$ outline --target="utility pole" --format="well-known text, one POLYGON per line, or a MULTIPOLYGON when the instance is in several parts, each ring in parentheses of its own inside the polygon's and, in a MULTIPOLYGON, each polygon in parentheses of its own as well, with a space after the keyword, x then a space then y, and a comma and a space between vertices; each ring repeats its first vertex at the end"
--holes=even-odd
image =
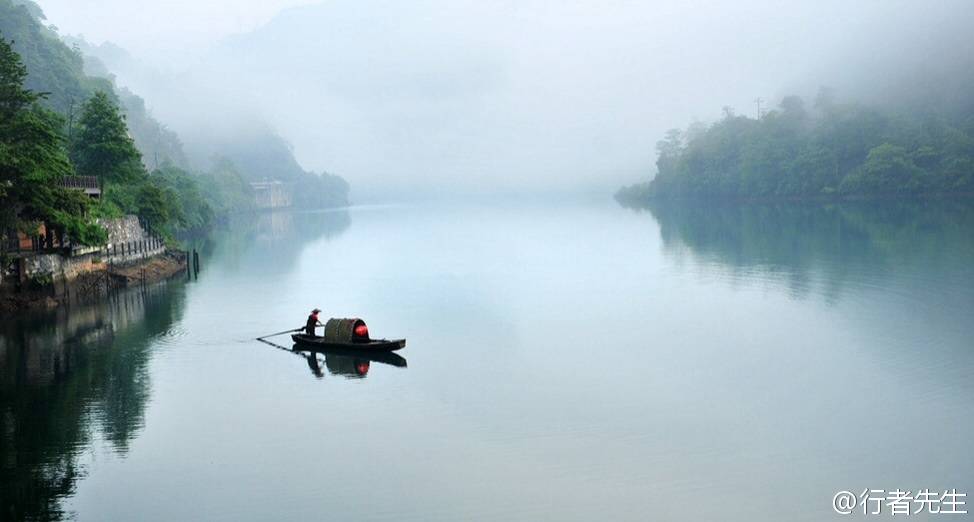
POLYGON ((763 115, 762 104, 764 100, 760 97, 759 97, 754 100, 757 106, 757 110, 758 118, 759 119, 763 118, 763 115))

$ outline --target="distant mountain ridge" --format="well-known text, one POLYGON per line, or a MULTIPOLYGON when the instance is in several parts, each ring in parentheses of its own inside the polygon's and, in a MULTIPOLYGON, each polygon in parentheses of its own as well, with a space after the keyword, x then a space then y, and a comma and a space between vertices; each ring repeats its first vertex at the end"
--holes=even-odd
MULTIPOLYGON (((188 165, 198 169, 209 169, 228 159, 248 181, 278 180, 291 185, 301 184, 302 188, 294 192, 294 204, 301 207, 338 206, 347 205, 348 185, 344 178, 325 172, 319 174, 305 170, 298 162, 289 143, 266 122, 253 115, 240 116, 239 111, 214 105, 212 121, 183 123, 180 135, 188 137, 181 144, 180 152, 188 165), (223 121, 232 112, 233 122, 223 121)), ((128 82, 149 90, 158 89, 187 90, 186 95, 198 97, 188 102, 203 105, 209 102, 206 98, 207 94, 195 91, 191 82, 180 76, 172 77, 145 66, 123 48, 109 42, 94 45, 79 37, 64 37, 67 41, 82 51, 86 59, 86 65, 94 74, 115 79, 114 71, 125 77, 128 82)), ((133 106, 144 105, 140 98, 132 101, 133 106)), ((147 155, 145 160, 149 161, 153 158, 147 155)))
MULTIPOLYGON (((0 0, 0 37, 13 42, 14 50, 21 55, 28 70, 26 88, 48 94, 43 104, 64 116, 68 123, 77 118, 82 104, 98 91, 105 91, 123 110, 130 134, 147 168, 153 170, 168 164, 187 170, 206 171, 224 169, 227 159, 246 180, 276 179, 294 187, 294 204, 299 207, 316 208, 348 205, 349 186, 341 177, 326 173, 318 174, 306 171, 296 160, 289 144, 267 124, 256 117, 248 115, 248 124, 221 121, 225 114, 214 108, 213 116, 195 115, 202 121, 214 122, 212 126, 190 126, 190 133, 177 133, 150 113, 145 99, 125 87, 121 87, 115 72, 120 70, 130 77, 141 72, 143 86, 155 84, 174 88, 182 78, 170 78, 147 70, 137 71, 140 63, 123 49, 111 43, 92 45, 80 37, 61 36, 55 27, 46 25, 43 10, 31 0, 0 0)), ((183 97, 190 111, 217 104, 218 100, 200 99, 204 94, 191 99, 193 92, 183 97)))
POLYGON ((180 138, 149 113, 144 100, 126 89, 118 88, 106 67, 91 57, 85 56, 77 46, 69 47, 54 28, 44 25, 45 16, 38 5, 28 0, 0 0, 0 36, 13 42, 13 47, 23 58, 28 70, 26 87, 34 91, 49 93, 43 104, 71 120, 76 117, 81 105, 97 91, 105 91, 123 108, 132 137, 150 169, 167 162, 187 169, 188 163, 180 138))

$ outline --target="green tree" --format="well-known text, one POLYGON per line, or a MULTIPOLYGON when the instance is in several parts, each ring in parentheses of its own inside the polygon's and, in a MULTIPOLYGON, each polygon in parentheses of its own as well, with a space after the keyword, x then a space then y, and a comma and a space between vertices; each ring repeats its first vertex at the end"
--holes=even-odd
POLYGON ((63 44, 55 31, 42 23, 43 14, 38 6, 32 2, 0 0, 0 32, 11 42, 15 50, 20 53, 29 73, 24 83, 26 88, 36 92, 46 92, 51 94, 41 101, 42 105, 61 114, 67 115, 77 110, 79 104, 97 90, 111 90, 111 81, 104 78, 95 78, 85 75, 83 57, 73 49, 63 44))
POLYGON ((104 91, 98 91, 83 106, 78 129, 72 148, 72 155, 79 175, 96 176, 107 182, 131 183, 138 180, 146 174, 140 155, 128 133, 126 123, 117 106, 104 91))
POLYGON ((974 190, 974 135, 965 130, 964 117, 925 110, 883 111, 859 105, 836 103, 830 91, 823 89, 815 100, 815 111, 809 112, 800 98, 793 96, 783 98, 778 108, 757 119, 738 116, 727 110, 723 118, 707 127, 697 127, 683 135, 671 130, 658 145, 657 175, 651 181, 623 189, 618 196, 628 204, 657 197, 787 198, 886 195, 917 195, 927 193, 968 193, 974 190))
POLYGON ((920 192, 928 187, 929 181, 923 170, 917 167, 913 162, 905 148, 887 143, 885 143, 870 150, 866 162, 842 182, 840 190, 847 193, 901 193, 920 192))
POLYGON ((0 226, 5 229, 13 227, 28 232, 40 223, 45 223, 50 232, 58 235, 63 240, 66 234, 81 243, 93 244, 104 240, 106 232, 86 218, 88 203, 86 198, 61 186, 62 177, 72 174, 72 167, 65 152, 59 131, 63 122, 59 117, 36 104, 43 96, 23 88, 27 72, 19 56, 6 41, 0 38, 0 226))
POLYGON ((205 199, 220 218, 225 218, 235 212, 253 210, 255 206, 255 201, 253 189, 244 179, 232 161, 226 158, 217 158, 213 168, 201 177, 201 184, 205 199))
POLYGON ((210 225, 214 218, 213 209, 203 196, 198 179, 189 173, 171 164, 167 164, 149 174, 149 180, 151 184, 174 196, 170 199, 171 207, 169 213, 176 228, 184 230, 197 230, 202 229, 210 225))
POLYGON ((137 206, 137 213, 150 230, 157 234, 169 236, 168 226, 171 220, 178 217, 178 210, 174 208, 171 202, 175 199, 175 194, 171 191, 147 183, 140 186, 136 196, 137 206))

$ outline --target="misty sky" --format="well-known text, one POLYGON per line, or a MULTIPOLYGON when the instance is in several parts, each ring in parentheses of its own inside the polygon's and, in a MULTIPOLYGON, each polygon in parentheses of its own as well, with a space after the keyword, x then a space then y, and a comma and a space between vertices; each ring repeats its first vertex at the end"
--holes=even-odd
POLYGON ((549 2, 534 0, 485 2, 466 0, 439 1, 337 0, 319 3, 298 0, 179 2, 41 0, 49 21, 66 34, 82 34, 91 42, 113 41, 142 61, 143 70, 118 71, 119 81, 144 97, 154 113, 188 140, 201 129, 231 132, 252 119, 268 120, 291 144, 304 168, 335 172, 349 179, 354 187, 470 189, 564 187, 614 187, 650 176, 655 158, 654 144, 666 129, 718 118, 724 105, 754 115, 756 97, 771 101, 793 92, 810 96, 823 83, 842 89, 869 69, 877 90, 885 89, 877 65, 924 46, 970 22, 973 2, 840 1, 774 2, 735 1, 628 2, 622 1, 549 2))
POLYGON ((92 42, 113 41, 143 59, 160 59, 174 51, 210 44, 229 35, 253 30, 272 19, 275 14, 289 7, 314 3, 314 0, 204 0, 129 1, 121 0, 41 0, 37 2, 44 10, 49 21, 68 34, 82 34, 92 42))

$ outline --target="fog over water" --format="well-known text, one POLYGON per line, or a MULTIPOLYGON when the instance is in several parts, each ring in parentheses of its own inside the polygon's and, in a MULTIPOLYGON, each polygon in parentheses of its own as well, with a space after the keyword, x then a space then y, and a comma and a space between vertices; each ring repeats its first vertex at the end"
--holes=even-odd
MULTIPOLYGON (((39 91, 60 89, 58 110, 68 122, 70 158, 60 156, 50 126, 21 153, 19 127, 8 125, 0 153, 25 184, 49 166, 95 174, 103 191, 95 207, 76 204, 70 219, 131 213, 155 233, 178 241, 189 262, 167 281, 117 289, 115 256, 78 248, 81 237, 56 220, 39 230, 32 212, 44 202, 45 221, 70 214, 48 202, 63 179, 52 175, 16 194, 18 235, 4 232, 4 285, 61 307, 0 315, 0 520, 315 520, 385 521, 526 520, 820 521, 836 517, 838 492, 974 492, 974 321, 974 198, 974 144, 973 0, 727 1, 222 0, 208 1, 37 0, 65 47, 24 10, 0 0, 0 29, 16 35, 39 91), (107 99, 88 105, 77 119, 80 98, 111 83, 86 76, 114 75, 132 147, 107 99), (370 336, 336 344, 333 318, 362 318, 370 336), (319 307, 327 344, 296 334, 319 307), (95 153, 123 148, 123 160, 95 164, 95 153), (76 266, 94 267, 75 284, 60 284, 76 266)), ((24 123, 48 121, 22 108, 24 123)), ((911 520, 941 520, 939 515, 913 512, 911 520)))
MULTIPOLYGON (((820 521, 837 517, 829 503, 838 490, 943 488, 974 489, 974 455, 965 449, 974 435, 973 326, 974 291, 974 207, 968 202, 818 205, 678 206, 628 212, 607 199, 594 203, 474 205, 466 202, 361 206, 331 212, 259 214, 202 246, 200 277, 126 292, 95 304, 0 321, 0 421, 16 427, 0 454, 12 473, 0 474, 0 507, 7 491, 22 491, 21 513, 54 506, 75 520, 328 520, 373 521, 537 520, 820 521), (288 336, 271 337, 281 350, 253 338, 300 325, 309 307, 365 318, 373 335, 409 339, 393 361, 368 354, 291 352, 288 336)), ((943 516, 918 514, 909 520, 941 520, 943 516)))
POLYGON ((80 34, 93 43, 112 42, 129 51, 134 59, 109 64, 121 83, 145 97, 151 109, 190 143, 201 133, 237 131, 255 122, 267 121, 289 141, 305 169, 333 171, 349 179, 358 194, 400 190, 471 191, 551 188, 608 190, 653 174, 654 145, 666 129, 718 118, 726 105, 743 114, 757 114, 756 97, 767 107, 788 93, 812 96, 821 84, 835 87, 840 95, 882 99, 905 86, 902 68, 954 60, 962 51, 974 9, 970 2, 705 2, 508 2, 276 1, 137 3, 118 0, 91 2, 48 0, 40 3, 62 34, 80 34))

